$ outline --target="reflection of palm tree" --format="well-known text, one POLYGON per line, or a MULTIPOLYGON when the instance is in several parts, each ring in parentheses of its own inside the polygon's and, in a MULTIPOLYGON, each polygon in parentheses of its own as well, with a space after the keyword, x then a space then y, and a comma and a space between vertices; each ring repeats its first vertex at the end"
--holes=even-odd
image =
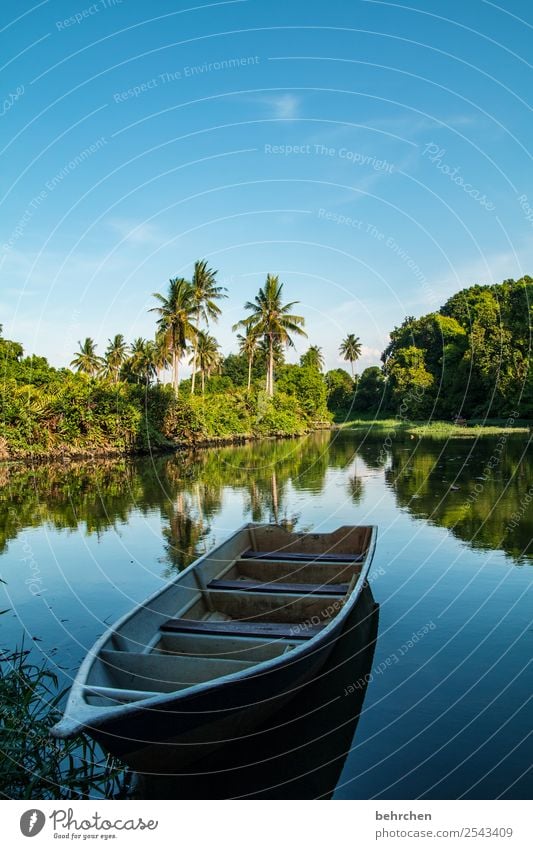
POLYGON ((347 487, 349 496, 350 496, 354 504, 357 505, 361 502, 364 494, 364 485, 363 480, 356 474, 354 474, 348 478, 347 487))
POLYGON ((165 571, 166 576, 172 575, 176 570, 181 571, 192 563, 202 553, 201 543, 208 534, 211 529, 202 522, 194 519, 192 515, 185 510, 173 507, 170 512, 168 527, 163 529, 163 535, 166 541, 165 547, 170 564, 165 571))
POLYGON ((271 477, 272 508, 273 518, 275 523, 278 523, 279 515, 279 501, 278 484, 275 470, 273 470, 271 477))

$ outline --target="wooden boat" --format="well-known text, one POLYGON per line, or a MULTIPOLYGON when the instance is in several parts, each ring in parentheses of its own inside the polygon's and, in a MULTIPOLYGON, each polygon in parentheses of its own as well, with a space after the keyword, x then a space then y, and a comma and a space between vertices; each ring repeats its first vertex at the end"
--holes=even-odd
POLYGON ((348 754, 357 764, 357 728, 371 674, 379 623, 379 607, 374 600, 371 587, 367 582, 352 610, 334 647, 319 673, 302 688, 297 695, 248 735, 218 748, 196 762, 184 765, 176 764, 173 774, 137 774, 133 782, 134 798, 147 799, 322 799, 331 798, 339 782, 348 754))
POLYGON ((103 748, 140 772, 167 771, 203 756, 223 744, 249 733, 314 678, 329 656, 366 582, 375 546, 377 528, 373 526, 345 526, 331 533, 292 533, 276 525, 247 524, 212 551, 198 559, 162 589, 127 614, 99 638, 83 662, 74 681, 62 720, 51 730, 55 737, 64 738, 84 732, 93 737, 103 748))

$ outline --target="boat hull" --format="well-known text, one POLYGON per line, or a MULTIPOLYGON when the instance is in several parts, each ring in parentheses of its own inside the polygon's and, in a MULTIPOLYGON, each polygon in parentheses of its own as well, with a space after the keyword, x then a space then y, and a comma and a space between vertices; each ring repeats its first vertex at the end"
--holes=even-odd
POLYGON ((310 651, 293 660, 288 654, 287 662, 267 672, 259 671, 254 675, 214 686, 204 692, 169 699, 155 708, 142 707, 125 717, 110 720, 105 725, 86 729, 105 751, 117 757, 137 772, 156 773, 171 771, 204 757, 220 747, 245 736, 264 722, 288 701, 300 693, 302 688, 316 677, 328 659, 342 628, 340 622, 338 628, 332 629, 325 643, 308 647, 310 651))
POLYGON ((51 730, 54 736, 62 738, 86 732, 108 752, 139 772, 165 773, 202 758, 231 741, 245 738, 318 675, 336 644, 350 614, 366 586, 375 547, 377 529, 373 526, 343 527, 331 534, 291 535, 277 527, 252 525, 246 525, 218 547, 189 566, 179 577, 121 619, 101 637, 84 660, 73 685, 62 721, 51 730), (201 663, 193 664, 190 649, 183 652, 185 662, 170 681, 179 685, 166 692, 147 692, 147 683, 165 681, 165 667, 145 664, 164 633, 203 631, 212 634, 236 633, 225 625, 229 615, 230 624, 241 623, 238 630, 264 643, 268 659, 241 664, 238 669, 216 677, 210 667, 207 681, 201 663), (273 550, 292 575, 296 568, 290 561, 302 554, 293 550, 308 545, 307 584, 317 594, 302 595, 301 584, 270 584, 285 589, 284 593, 229 592, 210 589, 210 582, 227 573, 246 551, 246 560, 256 556, 261 532, 268 536, 268 547, 258 550, 271 558, 273 550), (320 592, 333 567, 333 577, 347 569, 351 579, 344 593, 335 598, 320 592), (123 678, 106 679, 107 669, 118 669, 123 678), (269 656, 269 643, 277 643, 280 648, 269 656), (216 622, 202 626, 214 611, 216 622), (342 543, 351 546, 349 555, 338 546, 342 543), (332 561, 331 543, 340 556, 332 561), (131 657, 134 666, 122 665, 131 657), (323 556, 325 565, 316 565, 323 556), (110 706, 115 699, 123 704, 110 706))

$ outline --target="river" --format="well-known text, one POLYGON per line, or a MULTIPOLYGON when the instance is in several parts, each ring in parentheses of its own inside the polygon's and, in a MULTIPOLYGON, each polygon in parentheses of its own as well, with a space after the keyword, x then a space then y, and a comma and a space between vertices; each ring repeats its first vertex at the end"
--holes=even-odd
POLYGON ((533 460, 530 442, 522 436, 439 439, 370 438, 355 431, 322 432, 297 440, 257 442, 243 446, 136 459, 0 467, 0 570, 3 608, 10 608, 0 619, 2 647, 28 646, 68 681, 97 636, 118 617, 247 520, 285 523, 295 528, 328 531, 345 524, 377 524, 378 545, 370 576, 373 638, 378 637, 351 673, 350 646, 310 693, 268 731, 238 752, 237 746, 194 776, 183 776, 143 790, 144 794, 186 797, 251 796, 362 798, 528 798, 532 786, 533 602, 533 460))

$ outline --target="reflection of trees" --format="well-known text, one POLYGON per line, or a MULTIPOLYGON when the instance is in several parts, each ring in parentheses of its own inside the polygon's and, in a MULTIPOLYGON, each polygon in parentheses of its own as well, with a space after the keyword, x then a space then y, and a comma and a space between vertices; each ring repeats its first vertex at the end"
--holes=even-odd
POLYGON ((133 511, 143 514, 155 509, 160 511, 165 524, 165 543, 168 560, 172 568, 183 568, 200 554, 214 517, 221 512, 224 487, 242 493, 246 512, 255 521, 271 521, 294 524, 298 518, 289 514, 287 495, 289 485, 315 492, 322 491, 329 463, 330 434, 321 433, 298 440, 265 440, 244 445, 133 460, 103 460, 41 465, 32 468, 24 466, 1 466, 5 486, 0 487, 0 551, 25 528, 48 524, 58 530, 80 530, 88 534, 98 534, 127 522, 133 511))
POLYGON ((43 465, 32 468, 18 466, 9 468, 7 484, 0 489, 0 553, 4 550, 10 539, 14 539, 21 530, 46 524, 60 530, 77 530, 81 525, 88 534, 98 534, 118 523, 126 522, 133 504, 142 500, 143 490, 142 483, 134 472, 132 466, 121 461, 102 460, 92 463, 70 463, 66 468, 59 465, 43 465))
POLYGON ((353 474, 348 478, 347 487, 348 494, 355 505, 358 505, 362 500, 364 493, 364 485, 362 479, 357 474, 353 474))
POLYGON ((238 446, 131 460, 103 460, 35 466, 0 466, 5 486, 0 486, 0 552, 24 529, 45 524, 57 529, 99 534, 128 522, 131 515, 159 511, 163 521, 166 554, 169 570, 183 568, 203 551, 214 519, 221 513, 225 489, 240 495, 244 504, 244 515, 255 521, 273 521, 296 527, 299 517, 291 512, 290 490, 316 494, 323 491, 329 467, 344 471, 347 492, 356 504, 363 498, 363 481, 354 464, 361 459, 370 469, 386 466, 385 479, 396 495, 398 504, 415 515, 451 529, 456 536, 477 546, 500 548, 517 558, 524 551, 531 553, 532 519, 524 500, 533 478, 524 440, 510 438, 502 446, 497 440, 409 441, 392 440, 391 450, 385 450, 383 439, 359 439, 354 433, 322 432, 297 440, 265 440, 238 446), (501 457, 491 470, 487 468, 491 458, 501 457), (511 527, 518 513, 519 521, 511 527))
POLYGON ((202 553, 202 544, 211 529, 202 512, 198 515, 197 511, 198 497, 194 506, 188 493, 180 493, 176 498, 176 502, 164 511, 169 524, 163 530, 166 551, 169 565, 165 572, 165 577, 170 577, 173 572, 186 568, 191 563, 202 553))
POLYGON ((399 505, 408 508, 413 515, 427 519, 435 524, 449 528, 454 535, 476 547, 499 549, 518 559, 522 554, 533 556, 531 511, 524 510, 524 499, 531 479, 531 462, 526 453, 527 446, 523 439, 510 438, 502 445, 501 441, 485 438, 475 443, 469 440, 455 440, 443 443, 421 439, 406 451, 406 445, 394 444, 390 452, 391 466, 386 472, 386 480, 393 489, 399 505), (517 514, 521 518, 514 527, 517 514))

